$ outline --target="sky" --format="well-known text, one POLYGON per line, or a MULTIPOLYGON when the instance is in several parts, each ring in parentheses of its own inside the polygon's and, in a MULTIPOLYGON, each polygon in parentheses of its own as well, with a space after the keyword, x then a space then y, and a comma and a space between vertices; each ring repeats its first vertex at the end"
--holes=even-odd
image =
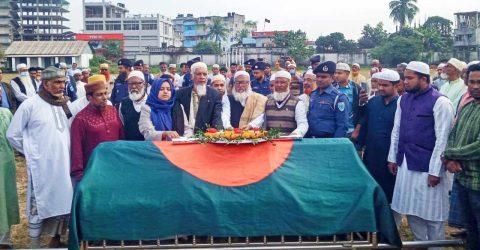
MULTIPOLYGON (((178 14, 192 14, 196 17, 213 15, 226 16, 228 12, 234 12, 245 15, 246 20, 257 21, 258 31, 263 31, 265 17, 272 22, 265 24, 265 31, 278 30, 301 30, 306 31, 309 40, 315 40, 319 36, 324 36, 334 32, 343 32, 347 39, 356 39, 360 38, 363 26, 367 24, 374 26, 379 22, 383 22, 385 29, 389 32, 395 32, 395 25, 389 17, 388 0, 366 0, 362 1, 346 0, 335 0, 331 1, 317 0, 297 0, 293 1, 275 0, 206 0, 200 1, 194 0, 112 0, 113 3, 124 3, 131 14, 160 14, 174 19, 178 14)), ((429 0, 418 0, 417 5, 420 10, 415 19, 416 23, 423 22, 430 16, 438 15, 453 21, 455 12, 480 11, 480 5, 478 0, 459 0, 451 1, 429 0)), ((83 28, 83 21, 82 0, 70 0, 69 12, 66 17, 72 20, 67 24, 75 33, 81 33, 83 28)), ((102 0, 85 0, 89 2, 102 0)))

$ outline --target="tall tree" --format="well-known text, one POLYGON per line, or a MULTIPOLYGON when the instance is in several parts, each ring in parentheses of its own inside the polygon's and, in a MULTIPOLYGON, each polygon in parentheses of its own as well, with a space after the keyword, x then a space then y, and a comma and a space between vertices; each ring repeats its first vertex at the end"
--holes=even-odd
POLYGON ((213 40, 218 43, 219 47, 221 47, 221 40, 225 40, 227 37, 229 31, 225 26, 221 17, 213 17, 212 22, 212 24, 208 25, 208 30, 207 37, 211 39, 215 39, 213 40))
POLYGON ((275 44, 279 47, 285 47, 287 54, 293 57, 298 61, 301 61, 312 55, 314 52, 313 48, 308 47, 306 43, 308 40, 305 32, 300 30, 295 31, 290 31, 285 34, 278 32, 275 33, 273 40, 275 44))
POLYGON ((393 0, 389 3, 389 7, 391 11, 390 16, 394 21, 394 22, 399 24, 400 30, 404 28, 406 25, 411 23, 415 16, 419 11, 419 8, 416 6, 417 0, 393 0))
POLYGON ((238 43, 238 44, 242 44, 243 37, 244 38, 245 38, 249 37, 250 33, 247 29, 243 29, 237 34, 236 39, 238 43))
POLYGON ((362 31, 362 36, 358 41, 359 47, 363 49, 367 49, 376 47, 382 45, 385 41, 387 39, 388 35, 387 31, 385 30, 382 22, 380 22, 374 27, 370 26, 369 24, 365 25, 362 31))
POLYGON ((439 16, 432 16, 427 19, 427 20, 423 25, 424 28, 432 28, 437 30, 442 36, 447 38, 451 38, 452 34, 452 21, 449 20, 439 16))
POLYGON ((359 48, 358 43, 353 40, 347 40, 343 33, 338 32, 334 32, 326 36, 319 36, 315 42, 316 48, 317 53, 327 52, 334 53, 332 52, 341 53, 345 53, 358 51, 359 48))

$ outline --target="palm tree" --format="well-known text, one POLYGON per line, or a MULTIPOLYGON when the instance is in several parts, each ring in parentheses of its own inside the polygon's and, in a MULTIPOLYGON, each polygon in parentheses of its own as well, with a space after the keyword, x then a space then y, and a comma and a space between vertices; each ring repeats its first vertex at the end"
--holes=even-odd
POLYGON ((419 10, 420 9, 416 6, 417 0, 393 0, 389 3, 389 7, 391 11, 390 16, 392 19, 393 17, 394 22, 399 24, 400 28, 400 30, 408 24, 410 24, 419 10))
POLYGON ((237 40, 238 44, 242 44, 243 38, 245 38, 249 37, 250 33, 247 29, 242 29, 237 35, 237 40))
POLYGON ((207 37, 215 40, 215 42, 218 42, 220 48, 221 46, 221 40, 223 40, 227 38, 229 30, 225 27, 222 21, 222 18, 218 17, 213 17, 213 20, 212 18, 213 23, 209 25, 208 26, 208 30, 207 37))

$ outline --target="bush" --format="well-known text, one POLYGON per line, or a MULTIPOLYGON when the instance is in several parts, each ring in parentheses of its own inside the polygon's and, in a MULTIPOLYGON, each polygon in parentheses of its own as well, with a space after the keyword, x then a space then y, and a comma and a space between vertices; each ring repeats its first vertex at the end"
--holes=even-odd
POLYGON ((193 53, 196 54, 214 54, 218 55, 222 53, 222 51, 220 47, 217 43, 210 41, 200 41, 193 49, 193 53))
POLYGON ((422 49, 422 42, 419 40, 412 37, 392 36, 381 46, 371 50, 371 56, 374 58, 378 58, 384 65, 394 66, 400 63, 404 62, 408 62, 416 60, 419 60, 422 49))

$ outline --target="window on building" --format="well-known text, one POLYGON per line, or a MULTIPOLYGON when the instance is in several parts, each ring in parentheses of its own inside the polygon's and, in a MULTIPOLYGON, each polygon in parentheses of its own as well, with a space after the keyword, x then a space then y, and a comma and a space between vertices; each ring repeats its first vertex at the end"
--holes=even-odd
POLYGON ((103 7, 99 6, 85 6, 85 12, 86 18, 102 18, 103 16, 103 7))
POLYGON ((168 24, 164 24, 164 35, 168 36, 169 35, 169 31, 170 27, 168 24))
POLYGON ((106 30, 121 30, 121 21, 106 21, 105 25, 106 30))
POLYGON ((86 21, 86 30, 103 30, 103 21, 86 21))
POLYGON ((140 28, 139 21, 124 21, 124 30, 139 30, 140 28))
POLYGON ((158 28, 157 21, 155 20, 144 20, 141 22, 142 26, 142 30, 157 30, 158 28))

